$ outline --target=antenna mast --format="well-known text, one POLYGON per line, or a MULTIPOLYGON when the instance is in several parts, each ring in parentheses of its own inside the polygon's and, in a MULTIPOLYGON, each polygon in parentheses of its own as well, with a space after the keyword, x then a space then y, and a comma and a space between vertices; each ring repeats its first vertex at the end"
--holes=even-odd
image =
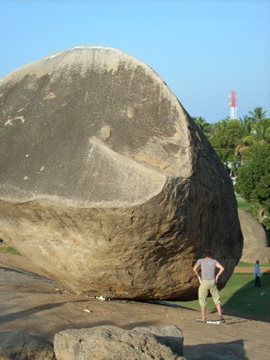
POLYGON ((232 90, 229 95, 229 99, 230 99, 229 103, 230 109, 230 119, 237 119, 237 94, 235 90, 232 90))

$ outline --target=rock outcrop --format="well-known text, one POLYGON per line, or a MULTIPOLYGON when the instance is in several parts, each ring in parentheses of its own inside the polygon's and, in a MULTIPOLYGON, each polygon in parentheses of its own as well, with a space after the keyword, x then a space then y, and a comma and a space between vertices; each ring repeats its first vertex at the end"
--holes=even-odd
POLYGON ((118 50, 104 47, 77 47, 47 57, 14 71, 0 81, 0 237, 11 243, 23 254, 63 283, 77 292, 114 298, 191 298, 196 295, 198 283, 190 268, 205 248, 212 248, 215 257, 223 263, 226 269, 222 279, 223 284, 228 280, 242 253, 242 238, 237 213, 235 198, 230 178, 206 139, 173 94, 155 72, 141 61, 118 50))
POLYGON ((242 210, 238 210, 238 212, 241 229, 243 236, 243 250, 242 255, 240 260, 244 262, 255 263, 257 259, 262 263, 269 263, 270 259, 270 247, 268 247, 268 242, 266 233, 262 225, 253 217, 249 214, 242 210))
POLYGON ((39 360, 55 360, 54 352, 52 344, 46 340, 40 337, 28 334, 28 333, 17 331, 8 331, 4 332, 0 332, 0 360, 28 360, 32 359, 39 360))
POLYGON ((243 250, 248 249, 262 248, 266 248, 268 245, 266 233, 262 225, 252 216, 246 212, 241 210, 238 210, 239 219, 242 233, 243 235, 243 250))
POLYGON ((270 247, 265 247, 267 248, 249 248, 251 249, 245 248, 243 251, 240 261, 248 263, 254 263, 255 265, 256 260, 260 260, 260 264, 269 264, 270 262, 270 247))
POLYGON ((85 360, 89 359, 102 360, 124 359, 127 360, 149 360, 147 359, 159 360, 163 359, 170 360, 184 360, 183 353, 183 336, 181 330, 175 326, 170 326, 163 328, 136 328, 132 330, 126 330, 113 326, 101 326, 87 329, 70 329, 57 333, 54 338, 54 349, 57 360, 85 360))

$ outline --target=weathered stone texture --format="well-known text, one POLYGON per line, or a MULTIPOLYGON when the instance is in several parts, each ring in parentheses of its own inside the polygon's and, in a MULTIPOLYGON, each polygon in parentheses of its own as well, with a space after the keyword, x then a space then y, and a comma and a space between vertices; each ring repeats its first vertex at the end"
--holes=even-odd
POLYGON ((54 340, 54 349, 57 360, 85 360, 89 359, 102 360, 112 360, 116 359, 135 360, 146 360, 150 359, 157 360, 184 360, 183 353, 183 336, 181 330, 175 326, 170 326, 163 328, 136 328, 132 330, 124 330, 120 328, 112 326, 102 326, 86 329, 71 329, 65 330, 55 335, 54 340))
POLYGON ((249 214, 239 209, 238 212, 241 229, 243 236, 243 250, 242 255, 240 260, 244 262, 253 263, 258 260, 262 263, 269 263, 270 259, 270 247, 268 247, 268 242, 266 233, 262 225, 253 217, 249 214))
POLYGON ((260 264, 269 264, 270 262, 270 247, 266 247, 264 248, 247 248, 243 249, 243 252, 240 261, 250 263, 254 263, 255 265, 256 260, 260 260, 260 264))
POLYGON ((253 217, 249 214, 241 210, 238 210, 239 219, 242 233, 243 235, 243 250, 248 249, 260 248, 264 248, 268 246, 267 238, 266 233, 262 225, 253 217))
POLYGON ((18 250, 57 279, 78 292, 117 298, 188 298, 195 296, 198 283, 190 268, 205 248, 212 248, 214 254, 227 268, 221 281, 224 285, 242 253, 242 241, 232 184, 225 170, 205 138, 167 86, 153 70, 140 61, 118 50, 101 47, 78 47, 49 56, 7 75, 0 83, 0 237, 13 243, 18 250))
POLYGON ((53 345, 45 339, 24 332, 16 331, 8 331, 6 332, 0 332, 0 359, 3 360, 55 360, 53 345))

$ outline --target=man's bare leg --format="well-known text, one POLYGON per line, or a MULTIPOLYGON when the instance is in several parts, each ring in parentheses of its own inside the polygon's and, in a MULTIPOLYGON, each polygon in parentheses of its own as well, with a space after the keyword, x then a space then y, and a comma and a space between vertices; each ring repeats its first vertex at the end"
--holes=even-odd
POLYGON ((223 318, 222 313, 221 304, 216 304, 216 306, 219 316, 220 320, 218 320, 222 323, 225 323, 225 319, 223 318))
POLYGON ((216 304, 216 308, 218 313, 221 318, 222 314, 221 304, 216 304))
POLYGON ((204 320, 206 319, 206 307, 205 306, 201 306, 201 319, 204 320))

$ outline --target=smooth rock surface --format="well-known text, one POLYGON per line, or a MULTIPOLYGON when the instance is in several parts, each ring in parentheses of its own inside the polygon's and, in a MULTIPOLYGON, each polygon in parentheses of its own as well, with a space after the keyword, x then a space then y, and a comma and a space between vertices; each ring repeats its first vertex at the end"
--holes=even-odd
POLYGON ((243 262, 252 263, 255 265, 256 260, 260 260, 260 264, 269 264, 270 262, 270 247, 266 247, 264 248, 247 248, 243 249, 243 251, 242 256, 240 260, 243 262))
POLYGON ((243 245, 243 250, 252 249, 266 248, 268 246, 266 233, 262 225, 252 216, 246 212, 241 210, 238 210, 239 219, 244 242, 243 245))
POLYGON ((190 269, 205 248, 212 248, 215 257, 227 268, 221 280, 221 287, 228 280, 242 253, 242 240, 232 183, 223 166, 205 138, 167 86, 152 69, 139 60, 116 49, 101 47, 77 47, 47 57, 14 71, 0 81, 0 238, 12 244, 23 254, 58 280, 77 292, 114 298, 191 298, 196 296, 198 283, 190 269))
POLYGON ((126 330, 113 326, 101 326, 87 329, 71 329, 65 330, 55 335, 54 340, 54 349, 57 360, 85 360, 89 359, 102 360, 112 360, 116 359, 135 360, 160 360, 164 359, 169 360, 184 360, 183 353, 183 336, 181 330, 175 326, 170 326, 163 328, 136 328, 132 330, 126 330))
POLYGON ((3 360, 55 360, 54 352, 52 344, 48 341, 42 338, 37 336, 31 335, 27 333, 19 331, 7 331, 5 332, 0 332, 0 359, 3 360))

